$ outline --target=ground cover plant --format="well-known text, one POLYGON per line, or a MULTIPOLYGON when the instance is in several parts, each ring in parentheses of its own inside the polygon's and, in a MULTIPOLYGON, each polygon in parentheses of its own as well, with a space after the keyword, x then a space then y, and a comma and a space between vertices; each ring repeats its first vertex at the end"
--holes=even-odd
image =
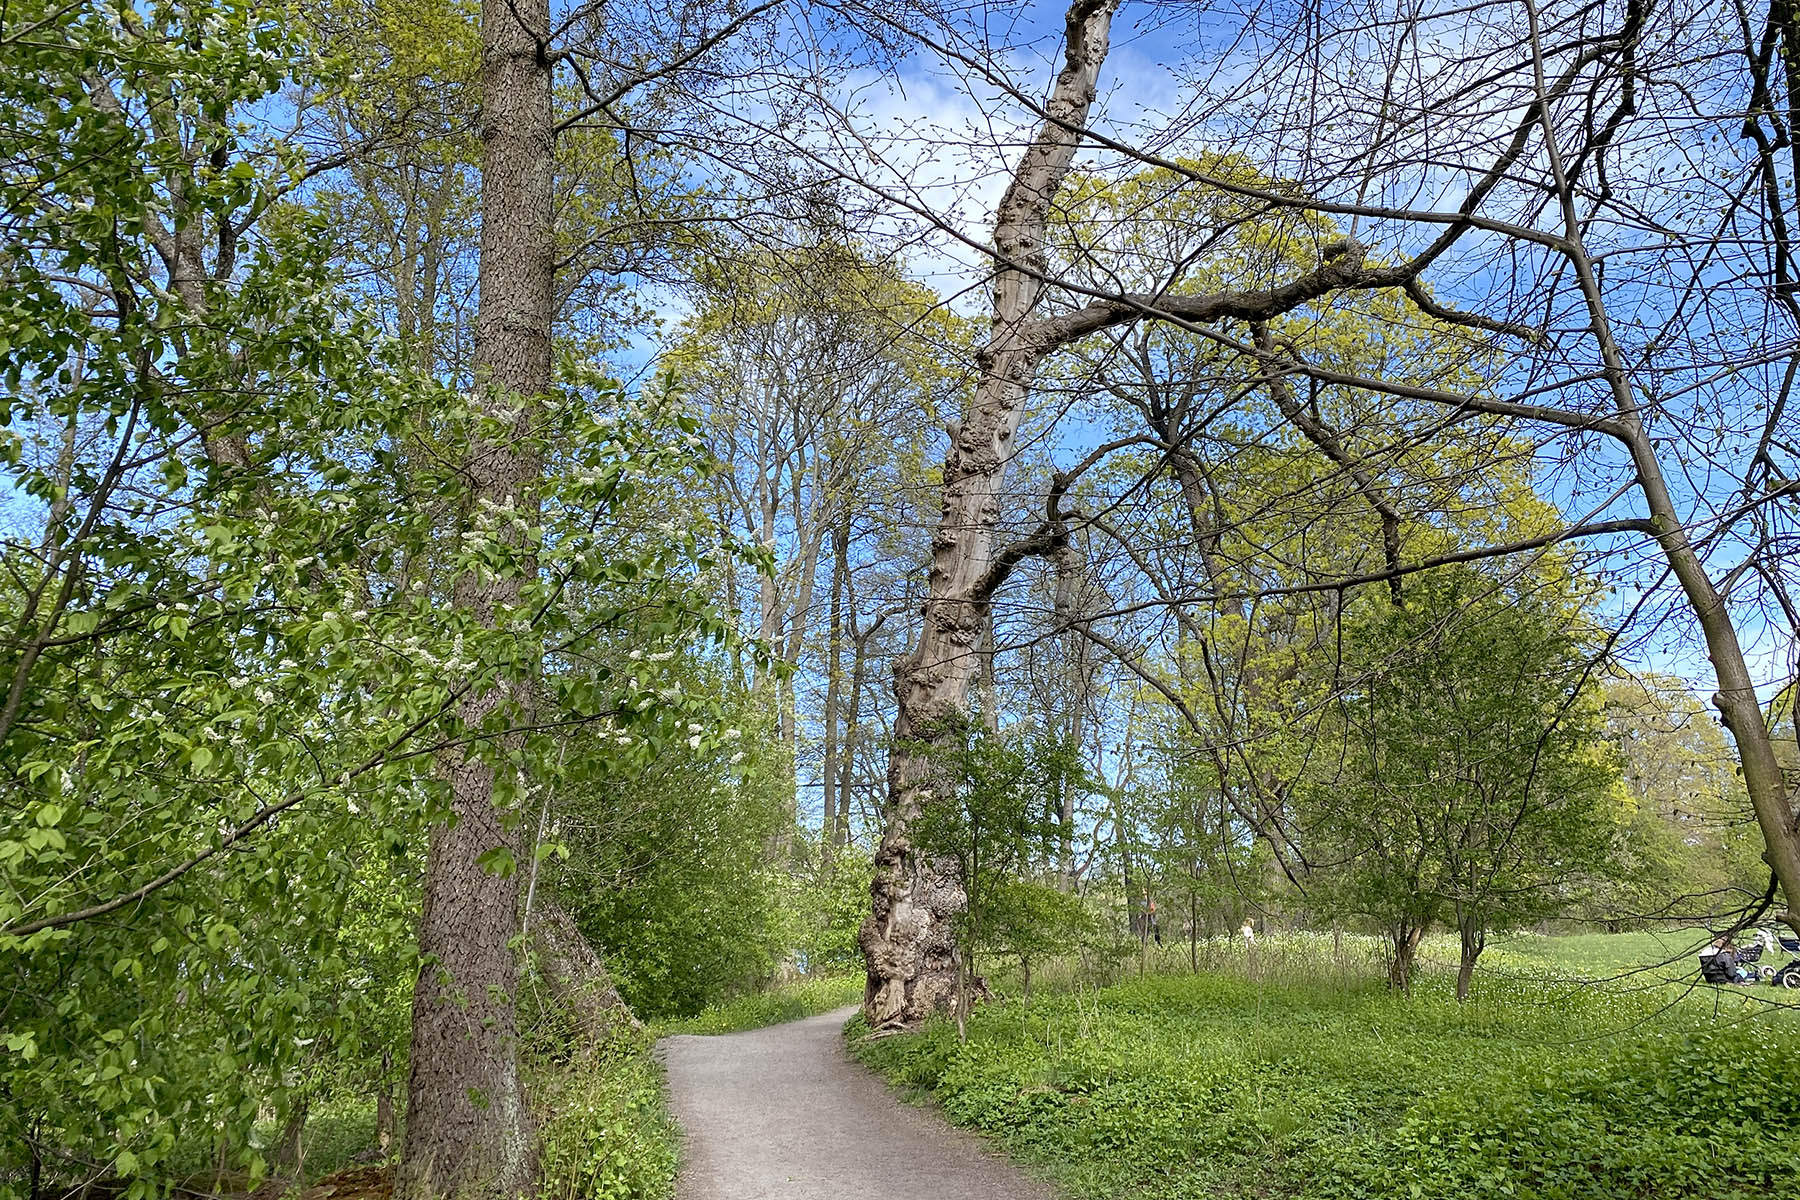
POLYGON ((870 1038, 859 1020, 849 1035, 855 1054, 895 1083, 931 1096, 951 1120, 992 1136, 1012 1155, 1046 1169, 1073 1196, 1504 1197, 1741 1197, 1800 1192, 1800 1120, 1789 1101, 1800 1083, 1800 1021, 1751 994, 1675 993, 1664 982, 1587 984, 1556 968, 1479 975, 1469 1002, 1454 1000, 1454 968, 1423 970, 1411 998, 1393 993, 1370 971, 1340 972, 1327 958, 1295 970, 1264 959, 1259 974, 1218 967, 1196 975, 1148 974, 1105 987, 977 1008, 964 1045, 946 1020, 911 1035, 870 1038))
MULTIPOLYGON (((523 1058, 540 1146, 540 1200, 666 1200, 673 1196, 681 1136, 664 1105, 662 1073, 652 1051, 657 1038, 672 1033, 722 1034, 809 1017, 859 1001, 864 981, 860 975, 838 974, 804 977, 716 1001, 694 1016, 634 1028, 620 1023, 599 1045, 585 1046, 554 1018, 533 1021, 523 1058)), ((328 1182, 341 1194, 389 1195, 388 1172, 398 1138, 383 1144, 376 1100, 368 1094, 341 1094, 325 1097, 309 1114, 302 1177, 306 1183, 328 1182)), ((202 1153, 191 1164, 190 1175, 201 1187, 215 1184, 202 1153)), ((278 1126, 262 1128, 260 1142, 273 1145, 282 1135, 278 1126)))

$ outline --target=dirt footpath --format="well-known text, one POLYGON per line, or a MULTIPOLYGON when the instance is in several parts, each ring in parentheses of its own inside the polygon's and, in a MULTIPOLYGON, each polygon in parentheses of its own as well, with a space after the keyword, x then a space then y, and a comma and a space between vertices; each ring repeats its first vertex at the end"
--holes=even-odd
POLYGON ((685 1130, 683 1166, 677 1188, 678 1200, 1049 1200, 1051 1191, 985 1150, 974 1137, 949 1127, 934 1112, 900 1103, 879 1079, 846 1056, 841 1031, 854 1007, 821 1016, 749 1032, 720 1036, 675 1035, 662 1041, 672 1111, 685 1130))

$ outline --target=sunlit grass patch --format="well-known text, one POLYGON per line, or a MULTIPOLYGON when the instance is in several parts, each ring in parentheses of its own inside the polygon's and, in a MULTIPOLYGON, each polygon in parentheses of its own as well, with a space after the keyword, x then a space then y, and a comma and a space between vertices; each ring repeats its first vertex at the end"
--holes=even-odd
POLYGON ((864 978, 860 975, 834 975, 802 978, 765 990, 746 993, 709 1007, 692 1017, 658 1025, 656 1033, 722 1034, 741 1031, 801 1019, 860 1002, 863 996, 864 978))

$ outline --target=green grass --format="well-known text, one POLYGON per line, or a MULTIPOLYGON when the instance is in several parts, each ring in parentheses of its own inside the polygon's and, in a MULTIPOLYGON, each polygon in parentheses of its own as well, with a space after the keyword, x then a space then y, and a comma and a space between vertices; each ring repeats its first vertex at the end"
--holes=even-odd
MULTIPOLYGON (((1712 936, 1700 927, 1667 931, 1640 931, 1617 934, 1598 933, 1548 936, 1534 933, 1493 934, 1480 961, 1480 972, 1488 977, 1558 976, 1572 980, 1610 979, 1633 971, 1678 978, 1694 974, 1696 951, 1712 936)), ((1367 935, 1284 932, 1260 938, 1255 951, 1259 963, 1282 978, 1324 980, 1346 975, 1365 976, 1378 970, 1385 959, 1385 942, 1367 935)), ((1143 973, 1182 973, 1189 970, 1190 948, 1186 942, 1172 939, 1165 946, 1150 945, 1117 963, 1091 964, 1085 972, 1070 962, 1051 963, 1034 968, 1034 985, 1054 992, 1082 982, 1114 982, 1143 973)), ((1249 951, 1236 935, 1201 940, 1191 955, 1202 971, 1242 972, 1249 964, 1249 951)), ((1454 933, 1429 936, 1419 950, 1421 963, 1448 971, 1455 970, 1459 950, 1454 933)), ((996 974, 1011 984, 1013 972, 1004 967, 996 974)))
POLYGON ((744 994, 709 1007, 693 1017, 661 1024, 655 1029, 658 1035, 674 1033, 719 1034, 743 1031, 805 1018, 860 1002, 863 996, 864 977, 858 974, 803 978, 771 989, 744 994))
POLYGON ((1697 991, 1680 1000, 1665 982, 1582 985, 1569 978, 1667 955, 1642 938, 1626 944, 1550 939, 1510 945, 1501 971, 1482 977, 1469 1004, 1456 1004, 1447 972, 1428 970, 1411 999, 1391 995, 1364 971, 1312 951, 1266 947, 1254 979, 1238 964, 1194 975, 1150 974, 1101 988, 983 1007, 974 1016, 966 1046, 946 1023, 903 1037, 851 1038, 857 1054, 896 1083, 930 1094, 954 1122, 986 1132, 1021 1160, 1040 1165, 1075 1197, 1482 1198, 1720 1200, 1800 1194, 1800 1026, 1793 1013, 1769 1008, 1776 992, 1697 991))
MULTIPOLYGON (((1670 931, 1644 931, 1616 934, 1584 934, 1548 936, 1527 933, 1496 936, 1491 942, 1480 963, 1487 972, 1504 974, 1519 969, 1565 974, 1575 978, 1602 979, 1637 972, 1678 977, 1694 973, 1697 952, 1711 937, 1705 930, 1696 928, 1670 931)), ((1453 959, 1455 952, 1453 943, 1448 950, 1453 959)))

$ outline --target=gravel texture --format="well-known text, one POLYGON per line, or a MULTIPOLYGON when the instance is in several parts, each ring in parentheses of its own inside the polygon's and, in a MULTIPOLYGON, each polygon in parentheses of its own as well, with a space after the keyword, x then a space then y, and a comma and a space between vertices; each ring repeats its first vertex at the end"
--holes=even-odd
POLYGON ((902 1103, 876 1076, 846 1056, 841 1029, 854 1007, 795 1022, 724 1036, 677 1035, 664 1039, 659 1049, 666 1065, 672 1111, 685 1130, 683 1165, 677 1187, 677 1200, 964 1200, 1053 1200, 1048 1188, 985 1150, 974 1137, 950 1127, 934 1112, 902 1103))

